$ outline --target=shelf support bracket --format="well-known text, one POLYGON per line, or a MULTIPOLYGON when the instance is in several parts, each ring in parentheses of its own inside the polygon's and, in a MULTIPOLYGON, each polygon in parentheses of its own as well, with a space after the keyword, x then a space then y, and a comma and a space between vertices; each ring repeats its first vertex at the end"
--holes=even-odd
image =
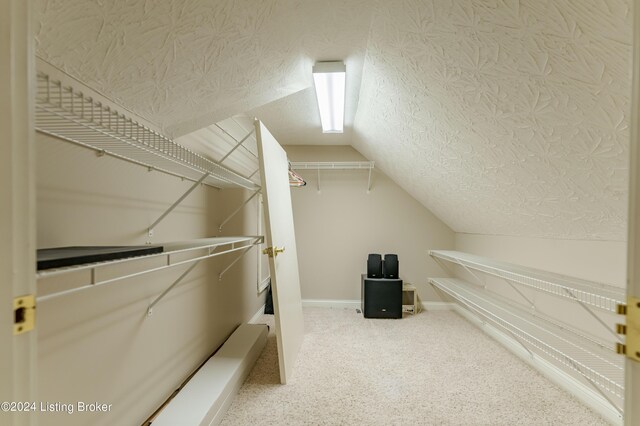
POLYGON ((320 192, 320 170, 318 167, 317 172, 317 191, 320 192))
MULTIPOLYGON (((255 129, 253 129, 245 136, 239 141, 237 141, 236 145, 217 163, 221 164, 238 148, 254 133, 255 129)), ((251 151, 249 151, 251 154, 255 156, 251 151)))
POLYGON ((248 203, 257 195, 260 193, 260 190, 257 190, 246 200, 232 213, 219 225, 219 231, 222 231, 223 228, 226 223, 230 220, 248 203))
POLYGON ((220 282, 222 279, 225 273, 231 268, 239 261, 254 247, 255 247, 255 244, 252 244, 252 245, 245 248, 241 253, 241 254, 236 257, 226 268, 221 271, 218 277, 220 282))
POLYGON ((150 304, 147 311, 147 316, 151 316, 153 311, 153 307, 170 291, 186 277, 200 262, 200 260, 195 262, 186 270, 167 288, 150 304))
POLYGON ((507 279, 503 278, 504 281, 525 300, 530 304, 531 309, 536 309, 534 302, 529 298, 521 291, 511 282, 507 279))
POLYGON ((153 233, 155 227, 172 211, 194 190, 211 174, 207 172, 196 182, 175 202, 148 228, 148 236, 152 238, 154 231, 153 233))
POLYGON ((585 304, 582 301, 578 300, 574 293, 565 287, 562 289, 576 302, 607 330, 611 334, 620 342, 624 340, 613 330, 585 304))
POLYGON ((457 263, 461 266, 478 281, 483 288, 486 289, 486 285, 482 279, 477 275, 470 270, 467 266, 462 263, 457 263))
POLYGON ((373 164, 371 164, 369 168, 368 180, 367 193, 370 193, 371 189, 371 180, 372 176, 373 164))

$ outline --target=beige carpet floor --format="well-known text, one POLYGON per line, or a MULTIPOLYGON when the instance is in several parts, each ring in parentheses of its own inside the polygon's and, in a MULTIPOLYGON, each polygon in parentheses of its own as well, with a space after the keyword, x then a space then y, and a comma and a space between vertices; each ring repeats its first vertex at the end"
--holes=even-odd
POLYGON ((449 311, 424 312, 397 320, 365 319, 353 309, 305 308, 305 336, 292 379, 287 385, 279 385, 278 361, 272 316, 263 316, 262 322, 272 325, 267 346, 221 422, 225 425, 607 425, 603 419, 545 378, 457 314, 449 311))

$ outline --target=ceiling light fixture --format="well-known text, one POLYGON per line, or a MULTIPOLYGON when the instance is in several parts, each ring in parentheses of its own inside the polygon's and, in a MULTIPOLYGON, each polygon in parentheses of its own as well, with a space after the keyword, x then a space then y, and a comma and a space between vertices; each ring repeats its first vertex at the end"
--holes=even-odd
POLYGON ((343 133, 344 119, 345 93, 346 68, 343 62, 317 62, 313 68, 313 74, 314 82, 322 126, 323 133, 343 133))

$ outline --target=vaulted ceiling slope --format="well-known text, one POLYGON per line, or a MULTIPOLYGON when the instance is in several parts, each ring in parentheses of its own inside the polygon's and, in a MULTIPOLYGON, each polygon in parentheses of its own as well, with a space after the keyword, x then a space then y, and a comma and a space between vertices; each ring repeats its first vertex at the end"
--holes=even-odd
POLYGON ((354 146, 369 158, 457 232, 567 238, 624 240, 626 236, 629 122, 631 29, 630 1, 579 0, 475 1, 406 0, 399 2, 381 2, 374 15, 363 73, 363 79, 355 125, 354 146))
POLYGON ((170 136, 180 137, 200 129, 198 144, 206 143, 208 131, 215 132, 214 124, 242 112, 262 118, 282 144, 352 144, 457 232, 584 239, 625 240, 626 234, 631 35, 630 0, 129 0, 37 0, 37 52, 40 57, 157 125, 170 136), (349 73, 345 135, 321 135, 310 73, 314 61, 344 59, 349 73))

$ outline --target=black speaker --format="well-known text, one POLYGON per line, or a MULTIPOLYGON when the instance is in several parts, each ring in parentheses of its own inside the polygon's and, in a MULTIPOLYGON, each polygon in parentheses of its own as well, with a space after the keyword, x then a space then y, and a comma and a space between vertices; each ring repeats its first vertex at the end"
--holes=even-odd
POLYGON ((385 254, 383 265, 384 267, 383 274, 385 278, 390 278, 395 279, 399 278, 399 265, 398 256, 395 254, 385 254))
POLYGON ((367 278, 383 278, 382 272, 383 274, 382 267, 382 256, 379 254, 369 254, 367 261, 367 278))

